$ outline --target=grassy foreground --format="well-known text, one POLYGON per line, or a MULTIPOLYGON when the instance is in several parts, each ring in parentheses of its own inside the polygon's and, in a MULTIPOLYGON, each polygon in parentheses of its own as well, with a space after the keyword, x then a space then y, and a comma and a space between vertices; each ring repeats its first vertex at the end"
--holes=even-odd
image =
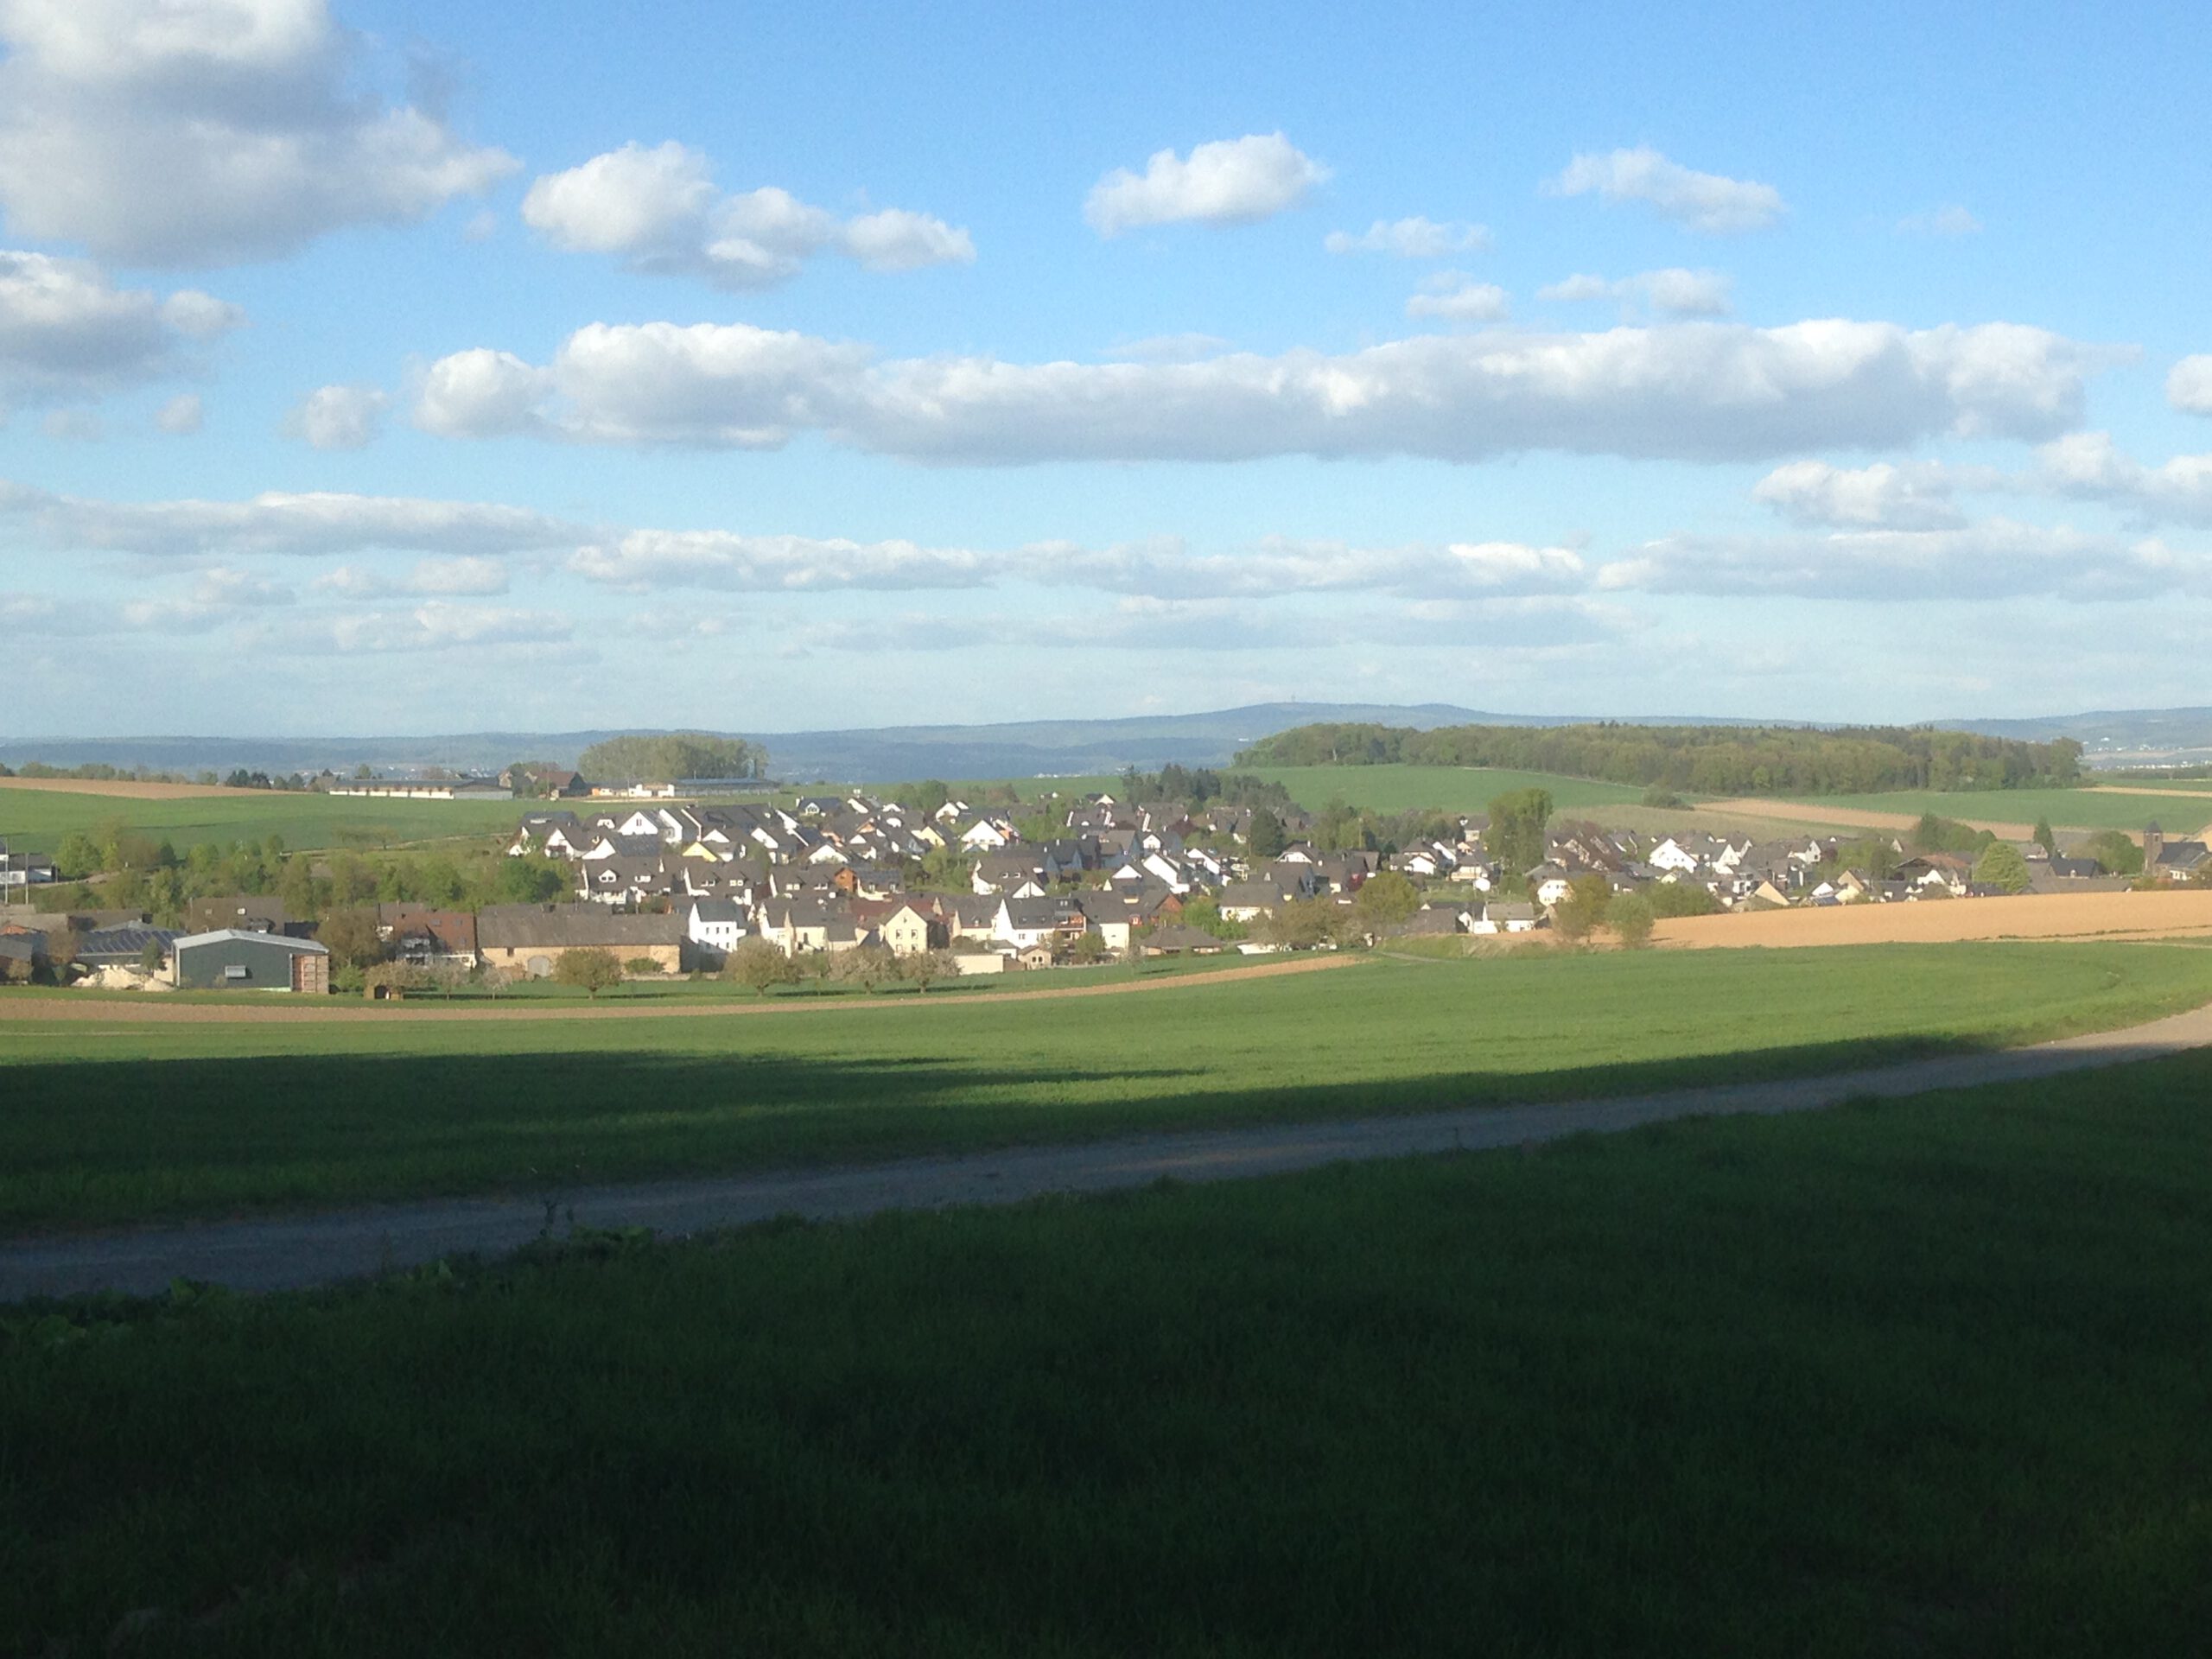
POLYGON ((433 1270, 378 1287, 245 1301, 201 1297, 13 1319, 0 1344, 0 1624, 19 1652, 1039 1655, 1366 1653, 2078 1656, 2196 1651, 2212 1610, 2212 1469, 2203 1428, 2205 1337, 2212 1315, 2212 1061, 2201 1055, 2102 1074, 1785 1119, 1684 1123, 1536 1150, 1362 1166, 1218 1188, 750 1232, 679 1248, 605 1239, 497 1268, 433 1270))
POLYGON ((1459 962, 1377 961, 1307 976, 1203 985, 1099 999, 919 1000, 720 1016, 410 1024, 356 1003, 345 1017, 303 1024, 164 1026, 0 1021, 0 1232, 468 1192, 554 1192, 594 1182, 1255 1122, 1350 1116, 1486 1102, 1557 1099, 1809 1074, 2130 1024, 2212 1001, 2212 954, 2141 944, 1872 946, 1813 951, 1538 955, 1459 962))

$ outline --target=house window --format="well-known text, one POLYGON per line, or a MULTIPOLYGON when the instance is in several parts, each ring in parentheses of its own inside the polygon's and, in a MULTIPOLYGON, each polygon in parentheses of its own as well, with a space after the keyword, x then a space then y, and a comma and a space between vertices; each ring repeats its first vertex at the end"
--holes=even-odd
POLYGON ((226 964, 224 970, 224 978, 227 981, 245 981, 250 977, 249 969, 245 964, 226 964))

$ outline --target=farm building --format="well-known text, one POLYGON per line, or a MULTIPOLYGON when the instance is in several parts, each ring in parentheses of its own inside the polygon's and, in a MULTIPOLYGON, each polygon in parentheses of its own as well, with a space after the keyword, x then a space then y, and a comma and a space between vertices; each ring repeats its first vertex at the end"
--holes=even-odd
POLYGON ((477 916, 477 947, 483 963, 536 977, 550 976, 563 955, 573 949, 607 950, 624 963, 647 958, 667 974, 685 971, 690 943, 684 937, 685 918, 673 914, 620 915, 598 904, 576 905, 512 905, 486 907, 477 916))
POLYGON ((176 938, 172 946, 175 982, 181 989, 247 989, 324 994, 329 989, 329 951, 321 944, 270 933, 226 929, 176 938))
POLYGON ((21 888, 53 883, 56 879, 56 868, 50 857, 27 852, 11 852, 6 841, 0 839, 0 888, 21 888))

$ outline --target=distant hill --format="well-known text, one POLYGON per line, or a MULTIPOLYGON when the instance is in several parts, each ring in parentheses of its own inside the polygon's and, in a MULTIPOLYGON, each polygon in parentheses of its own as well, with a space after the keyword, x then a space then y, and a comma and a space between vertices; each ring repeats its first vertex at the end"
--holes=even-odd
MULTIPOLYGON (((1484 712, 1447 704, 1397 705, 1276 702, 1211 712, 1116 718, 843 729, 772 734, 726 732, 766 747, 772 776, 791 781, 886 782, 926 777, 961 779, 1117 772, 1128 766, 1225 766, 1237 749, 1293 728, 1322 722, 1370 722, 1426 730, 1449 724, 1545 727, 1580 723, 1588 715, 1534 716, 1484 712)), ((518 759, 570 765, 595 742, 670 728, 630 728, 554 733, 493 732, 460 734, 291 738, 168 736, 80 739, 0 736, 0 764, 108 765, 182 772, 353 771, 364 765, 381 773, 438 766, 462 772, 489 772, 518 759)), ((2043 719, 1930 721, 1948 728, 2040 741, 2071 735, 2084 743, 2094 765, 2212 760, 2212 708, 2085 714, 2043 719)), ((1716 718, 1638 714, 1637 722, 1679 726, 1739 723, 1716 718)))
POLYGON ((2102 711, 2043 718, 1961 720, 1936 722, 1949 728, 2042 742, 2069 736, 2085 745, 2085 763, 2098 767, 2138 765, 2177 765, 2212 763, 2212 708, 2187 708, 2154 710, 2102 711))

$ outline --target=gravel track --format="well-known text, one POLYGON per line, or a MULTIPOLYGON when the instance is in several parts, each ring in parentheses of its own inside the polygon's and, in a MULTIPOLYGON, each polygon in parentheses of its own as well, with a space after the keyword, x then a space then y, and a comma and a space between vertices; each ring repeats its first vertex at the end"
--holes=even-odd
POLYGON ((817 1220, 1131 1189, 1166 1179, 1200 1183, 1275 1174, 1336 1163, 1529 1145, 1585 1133, 1611 1133, 1686 1117, 1811 1111, 1860 1098, 1897 1098, 1938 1090, 2029 1081, 2212 1046, 2212 1006, 2138 1027, 2014 1050, 1946 1057, 1822 1077, 1688 1090, 1580 1103, 1470 1108, 1356 1121, 1156 1135, 839 1167, 594 1187, 540 1194, 386 1205, 308 1215, 100 1235, 65 1236, 0 1244, 0 1302, 109 1290, 154 1294, 178 1275, 258 1292, 349 1280, 464 1253, 501 1255, 569 1224, 597 1228, 646 1227, 677 1236, 793 1215, 817 1220))

